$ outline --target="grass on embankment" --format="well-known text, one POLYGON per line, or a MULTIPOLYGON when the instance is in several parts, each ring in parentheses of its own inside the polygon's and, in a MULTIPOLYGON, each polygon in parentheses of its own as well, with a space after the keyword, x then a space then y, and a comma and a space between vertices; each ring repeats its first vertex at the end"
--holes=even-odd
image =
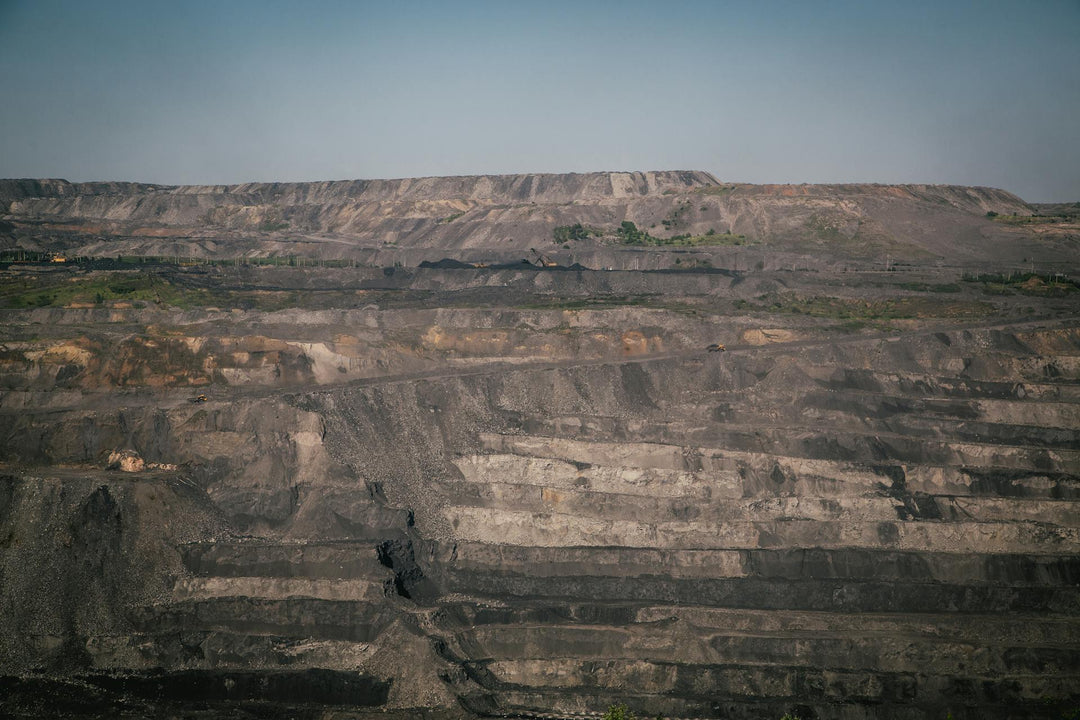
POLYGON ((1062 296, 1080 290, 1080 281, 1074 280, 1065 275, 1033 272, 1020 272, 1018 273, 984 273, 964 276, 962 281, 981 285, 984 293, 994 295, 1007 295, 1017 292, 1025 295, 1040 296, 1062 296))
POLYGON ((770 293, 758 297, 755 301, 735 300, 735 309, 743 311, 800 315, 838 321, 852 327, 867 323, 922 318, 940 318, 959 319, 985 317, 994 311, 993 306, 985 302, 971 301, 945 301, 939 298, 921 297, 898 297, 869 300, 823 296, 805 296, 794 293, 770 293))
POLYGON ((0 308, 17 309, 46 308, 110 308, 123 307, 144 308, 153 306, 189 309, 209 307, 255 309, 270 311, 309 305, 323 299, 314 296, 340 293, 306 293, 277 290, 232 290, 189 287, 177 284, 155 273, 119 271, 70 276, 5 278, 0 287, 0 308))
POLYGON ((638 228, 632 221, 623 221, 619 227, 613 230, 588 226, 580 224, 556 227, 553 231, 553 242, 564 244, 574 241, 586 240, 591 237, 602 238, 615 238, 620 244, 629 245, 668 247, 737 246, 756 244, 744 235, 731 233, 730 231, 718 232, 712 229, 701 235, 681 234, 668 237, 658 237, 638 228))

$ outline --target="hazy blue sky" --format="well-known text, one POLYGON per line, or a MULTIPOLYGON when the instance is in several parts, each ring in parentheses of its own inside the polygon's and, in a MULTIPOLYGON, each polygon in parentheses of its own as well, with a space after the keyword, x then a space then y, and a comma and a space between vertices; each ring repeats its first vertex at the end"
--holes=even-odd
POLYGON ((1080 0, 835 2, 762 0, 632 2, 374 2, 0 0, 0 177, 62 177, 72 180, 123 179, 165 183, 221 183, 487 173, 651 169, 705 169, 725 180, 756 182, 920 182, 992 185, 1014 191, 1030 201, 1080 200, 1080 0))

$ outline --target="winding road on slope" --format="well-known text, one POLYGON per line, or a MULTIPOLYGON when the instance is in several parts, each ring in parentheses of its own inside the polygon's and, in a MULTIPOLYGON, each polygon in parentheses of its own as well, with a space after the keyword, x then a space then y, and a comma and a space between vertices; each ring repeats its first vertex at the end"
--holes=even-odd
POLYGON ((111 388, 91 391, 63 390, 64 398, 55 397, 56 391, 10 391, 0 394, 0 413, 45 413, 77 409, 100 410, 156 406, 164 408, 181 406, 190 402, 196 393, 204 392, 208 395, 207 406, 241 400, 274 397, 293 398, 304 395, 332 393, 347 389, 512 372, 541 372, 593 367, 648 363, 710 357, 721 363, 726 356, 750 355, 782 355, 808 348, 881 342, 894 343, 913 338, 931 336, 942 332, 1000 330, 1055 329, 1080 326, 1080 317, 1056 318, 1043 317, 1006 322, 995 321, 931 326, 915 330, 886 332, 844 337, 812 338, 757 345, 728 345, 725 353, 708 353, 704 346, 657 353, 534 362, 509 362, 499 359, 485 361, 481 358, 469 366, 448 369, 444 366, 416 372, 372 376, 339 383, 271 386, 267 385, 213 385, 208 387, 136 388, 111 388), (4 402, 4 395, 26 392, 34 396, 55 395, 52 403, 36 403, 4 402))

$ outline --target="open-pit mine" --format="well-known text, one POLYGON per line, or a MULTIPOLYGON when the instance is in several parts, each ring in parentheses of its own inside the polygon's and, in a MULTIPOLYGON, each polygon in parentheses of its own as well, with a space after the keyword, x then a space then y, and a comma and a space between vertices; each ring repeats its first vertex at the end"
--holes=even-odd
POLYGON ((0 180, 0 715, 16 718, 584 718, 623 703, 641 718, 819 719, 1076 718, 1080 701, 1080 205, 1039 206, 992 188, 903 185, 751 185, 719 181, 704 171, 465 177, 199 187, 33 180, 0 180))

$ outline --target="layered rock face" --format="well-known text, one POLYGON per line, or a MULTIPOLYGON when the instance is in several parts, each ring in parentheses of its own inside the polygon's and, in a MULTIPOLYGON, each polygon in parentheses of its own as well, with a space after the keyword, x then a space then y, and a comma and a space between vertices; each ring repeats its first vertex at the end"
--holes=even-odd
MULTIPOLYGON (((1057 237, 1026 247, 1027 229, 995 223, 986 213, 1028 216, 1034 209, 1012 194, 991 188, 914 185, 754 185, 722 182, 700 170, 659 172, 486 176, 308 183, 247 184, 232 186, 163 186, 128 183, 70 183, 60 180, 0 180, 0 211, 6 215, 0 234, 6 248, 61 249, 69 254, 94 256, 145 255, 221 258, 284 255, 354 260, 382 265, 411 265, 448 256, 483 262, 517 261, 532 247, 550 253, 565 265, 636 268, 670 266, 672 258, 652 252, 652 265, 638 255, 608 252, 606 243, 590 236, 564 248, 552 242, 552 227, 580 224, 611 236, 627 220, 658 237, 712 232, 741 235, 770 253, 790 253, 789 261, 816 262, 906 260, 971 263, 994 257, 1003 263, 1058 262, 1069 258, 1075 244, 1057 237)), ((719 266, 747 268, 762 259, 760 251, 751 255, 737 248, 711 248, 719 266)))
MULTIPOLYGON (((1050 276, 962 278, 953 267, 885 272, 696 267, 684 271, 465 267, 256 268, 15 263, 3 269, 0 344, 0 710, 13 717, 362 717, 375 712, 412 717, 581 715, 623 702, 640 715, 686 718, 1045 718, 1071 712, 1080 702, 1080 331, 1075 284, 1050 276)), ((662 198, 669 183, 706 181, 675 174, 635 184, 644 200, 662 198)), ((428 190, 383 184, 369 190, 395 197, 428 190)), ((529 192, 592 193, 588 184, 529 192)), ((649 251, 603 246, 612 256, 649 251)))

